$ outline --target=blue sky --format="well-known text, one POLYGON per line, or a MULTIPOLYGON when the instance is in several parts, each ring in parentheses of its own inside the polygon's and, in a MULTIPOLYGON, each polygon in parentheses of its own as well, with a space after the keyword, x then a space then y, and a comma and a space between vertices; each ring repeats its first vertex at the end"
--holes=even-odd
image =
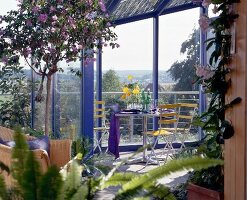
MULTIPOLYGON (((140 70, 144 69, 147 70, 152 69, 152 19, 149 19, 119 26, 114 29, 119 38, 118 42, 120 45, 120 49, 115 49, 105 48, 103 55, 103 69, 105 70, 109 69, 122 70, 127 69, 140 70)), ((198 8, 167 15, 160 17, 160 27, 159 58, 159 70, 167 70, 175 61, 184 58, 180 53, 180 47, 183 41, 185 41, 192 32, 193 27, 198 27, 199 10, 198 8)), ((16 8, 16 0, 8 0, 1 3, 0 10, 0 14, 6 14, 10 10, 16 8)))

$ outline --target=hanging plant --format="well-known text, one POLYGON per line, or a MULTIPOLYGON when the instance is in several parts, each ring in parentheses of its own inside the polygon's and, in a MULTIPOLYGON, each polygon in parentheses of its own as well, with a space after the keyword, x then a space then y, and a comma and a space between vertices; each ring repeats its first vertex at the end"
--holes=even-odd
POLYGON ((197 119, 195 123, 200 126, 206 131, 212 131, 217 133, 216 139, 218 143, 224 143, 224 139, 228 139, 232 137, 234 133, 234 130, 230 122, 225 120, 225 110, 230 107, 241 102, 241 98, 239 96, 228 104, 225 101, 225 96, 231 84, 231 80, 228 75, 231 71, 229 66, 231 63, 231 51, 232 39, 231 28, 233 25, 234 21, 238 18, 238 14, 234 12, 233 4, 240 2, 237 0, 204 0, 200 3, 206 8, 208 8, 210 4, 213 4, 213 10, 214 14, 219 13, 218 17, 211 20, 205 15, 201 15, 199 20, 199 24, 203 32, 211 30, 214 35, 215 36, 206 40, 206 50, 211 52, 207 66, 196 66, 196 73, 198 77, 197 81, 202 85, 205 93, 210 94, 211 99, 210 100, 208 110, 204 113, 197 119))

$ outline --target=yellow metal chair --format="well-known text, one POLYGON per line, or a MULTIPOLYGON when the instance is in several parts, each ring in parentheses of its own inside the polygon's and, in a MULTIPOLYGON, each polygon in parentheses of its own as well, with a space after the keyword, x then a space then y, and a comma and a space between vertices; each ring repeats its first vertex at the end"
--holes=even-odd
POLYGON ((107 123, 106 113, 105 108, 105 101, 95 101, 94 114, 94 144, 95 142, 94 150, 99 149, 99 152, 102 152, 101 144, 103 137, 104 136, 108 134, 109 134, 109 128, 110 130, 109 123, 107 123), (101 122, 101 126, 98 126, 98 121, 100 120, 101 122))
POLYGON ((171 154, 174 149, 172 145, 173 141, 174 143, 177 126, 178 120, 178 116, 180 105, 181 104, 163 104, 165 105, 160 105, 158 106, 159 112, 159 121, 158 119, 159 129, 157 130, 145 132, 143 133, 147 135, 147 141, 151 148, 151 154, 148 159, 147 163, 151 160, 151 156, 158 160, 158 157, 155 151, 155 148, 157 143, 159 139, 163 140, 165 143, 163 150, 164 161, 166 161, 170 153, 171 154))
POLYGON ((191 133, 192 123, 194 117, 198 109, 198 105, 195 103, 180 103, 180 106, 178 118, 179 118, 176 130, 177 134, 177 138, 180 138, 181 144, 181 149, 185 147, 185 140, 186 140, 188 135, 191 133))

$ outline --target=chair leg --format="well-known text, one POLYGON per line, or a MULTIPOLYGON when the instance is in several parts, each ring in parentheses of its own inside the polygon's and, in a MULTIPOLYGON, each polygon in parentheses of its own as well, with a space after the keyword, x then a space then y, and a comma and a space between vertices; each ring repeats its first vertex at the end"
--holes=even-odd
POLYGON ((148 143, 150 146, 151 150, 150 155, 147 156, 146 165, 146 167, 151 160, 152 160, 152 156, 154 156, 155 160, 157 160, 157 161, 160 167, 160 163, 157 156, 155 152, 155 147, 158 141, 158 137, 155 138, 155 141, 153 141, 153 137, 149 138, 148 136, 147 138, 148 143))
POLYGON ((174 140, 174 134, 170 135, 166 135, 162 136, 163 139, 165 143, 165 145, 163 149, 163 155, 165 156, 164 161, 165 163, 168 159, 169 155, 174 153, 175 150, 174 149, 172 144, 174 140))
POLYGON ((102 151, 101 145, 100 145, 102 138, 102 134, 100 138, 99 137, 99 132, 97 132, 99 131, 95 132, 95 136, 94 143, 95 141, 94 151, 98 148, 99 149, 99 153, 103 152, 102 151))

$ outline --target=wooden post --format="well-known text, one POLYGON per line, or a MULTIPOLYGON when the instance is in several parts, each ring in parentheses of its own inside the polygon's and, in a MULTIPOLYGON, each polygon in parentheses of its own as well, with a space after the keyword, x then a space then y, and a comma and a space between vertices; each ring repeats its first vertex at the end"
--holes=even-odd
POLYGON ((236 37, 235 38, 236 51, 233 55, 233 59, 230 67, 232 70, 230 75, 232 80, 231 88, 226 96, 226 103, 228 103, 232 100, 237 97, 242 97, 242 102, 226 112, 226 118, 233 123, 235 134, 231 139, 225 141, 225 145, 224 158, 225 159, 224 172, 225 181, 224 186, 224 192, 225 200, 243 200, 247 199, 247 189, 246 185, 247 175, 246 171, 247 167, 246 159, 247 157, 247 92, 247 25, 247 4, 245 0, 243 0, 239 3, 237 3, 235 8, 240 17, 236 20, 235 33, 236 37))

